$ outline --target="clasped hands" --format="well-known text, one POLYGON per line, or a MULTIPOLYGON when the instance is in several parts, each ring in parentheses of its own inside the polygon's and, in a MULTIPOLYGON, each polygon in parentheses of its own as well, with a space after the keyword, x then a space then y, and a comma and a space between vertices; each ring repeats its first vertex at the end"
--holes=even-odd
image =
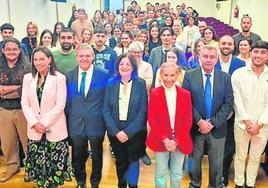
POLYGON ((119 131, 116 135, 117 139, 122 143, 126 143, 124 142, 128 141, 128 137, 126 133, 123 131, 119 131))
POLYGON ((201 134, 206 134, 210 132, 214 126, 212 125, 211 121, 207 121, 202 119, 197 123, 199 127, 198 130, 201 134))
POLYGON ((39 122, 35 124, 32 128, 38 133, 42 134, 46 132, 47 132, 46 127, 41 123, 39 122))
POLYGON ((244 122, 246 126, 246 130, 249 134, 253 136, 253 135, 257 135, 258 134, 261 127, 262 126, 257 123, 253 123, 253 122, 249 120, 245 120, 244 122))
POLYGON ((167 151, 171 152, 175 152, 176 151, 177 143, 172 139, 167 138, 163 140, 164 145, 167 150, 167 151))

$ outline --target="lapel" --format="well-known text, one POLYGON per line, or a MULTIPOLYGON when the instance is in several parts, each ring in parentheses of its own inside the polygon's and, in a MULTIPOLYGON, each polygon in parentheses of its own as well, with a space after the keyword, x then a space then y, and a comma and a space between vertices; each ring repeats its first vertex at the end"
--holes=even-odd
POLYGON ((112 96, 113 96, 112 101, 113 102, 115 101, 114 105, 115 104, 116 115, 118 115, 115 117, 119 117, 119 98, 120 84, 120 80, 118 83, 117 81, 113 87, 112 85, 113 89, 112 96))
POLYGON ((78 88, 78 69, 79 71, 78 67, 79 69, 78 65, 73 71, 69 72, 70 76, 70 84, 69 82, 71 89, 72 95, 76 96, 79 95, 78 88))
POLYGON ((213 87, 213 91, 212 106, 212 115, 213 115, 215 111, 214 107, 215 109, 215 104, 214 106, 216 99, 217 101, 217 93, 216 95, 217 87, 218 87, 220 83, 219 84, 220 80, 219 75, 219 71, 215 70, 214 71, 214 76, 213 87))
POLYGON ((220 59, 218 57, 218 60, 215 66, 215 69, 220 70, 222 70, 220 63, 220 59))
POLYGON ((90 98, 88 97, 92 96, 92 94, 96 88, 97 87, 98 87, 99 80, 99 76, 96 69, 95 68, 94 66, 93 69, 91 81, 87 94, 85 98, 90 98))
POLYGON ((57 89, 54 86, 57 84, 56 77, 52 75, 51 76, 48 72, 44 86, 44 88, 42 93, 41 106, 40 104, 41 108, 46 101, 48 97, 48 99, 49 101, 48 95, 49 97, 49 93, 54 89, 57 89))
MULTIPOLYGON (((180 88, 177 86, 176 87, 176 92, 177 90, 176 99, 176 110, 175 115, 176 113, 175 117, 180 117, 179 114, 180 109, 179 108, 183 106, 181 98, 180 88)), ((179 118, 175 118, 174 127, 175 130, 177 126, 176 127, 178 119, 179 118)))
POLYGON ((129 102, 128 114, 130 114, 135 102, 135 98, 137 90, 137 86, 138 84, 137 79, 133 79, 132 81, 132 85, 129 102))
MULTIPOLYGON (((163 107, 161 111, 163 112, 163 116, 161 117, 167 117, 167 119, 166 119, 168 122, 168 127, 171 128, 171 126, 169 114, 167 103, 166 98, 165 91, 163 86, 161 86, 160 89, 160 96, 159 101, 163 101, 162 103, 162 107, 163 107)), ((176 115, 177 113, 177 108, 176 110, 176 115)))
POLYGON ((34 78, 33 77, 30 83, 29 90, 31 98, 34 104, 34 107, 35 105, 40 113, 40 108, 37 96, 36 90, 38 78, 38 72, 34 78))
POLYGON ((203 77, 201 69, 201 67, 199 67, 196 72, 196 83, 198 91, 200 91, 200 96, 202 100, 200 101, 203 101, 204 97, 204 88, 203 77))
POLYGON ((233 56, 232 56, 229 69, 228 72, 230 75, 234 72, 235 66, 235 62, 233 60, 233 56))
POLYGON ((164 61, 165 54, 163 53, 163 49, 161 45, 160 51, 161 50, 159 54, 160 54, 160 61, 161 59, 159 66, 159 68, 164 61))

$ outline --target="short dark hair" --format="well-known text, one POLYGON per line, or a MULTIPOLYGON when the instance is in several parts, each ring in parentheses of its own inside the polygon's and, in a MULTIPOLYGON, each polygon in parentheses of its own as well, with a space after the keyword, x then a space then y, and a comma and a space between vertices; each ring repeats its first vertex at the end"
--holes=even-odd
POLYGON ((66 32, 64 33, 68 32, 72 33, 73 36, 75 36, 75 35, 74 31, 70 28, 67 27, 63 27, 60 32, 59 35, 60 38, 61 34, 61 33, 66 32))
POLYGON ((38 72, 35 66, 34 65, 34 61, 33 63, 34 58, 34 54, 37 52, 43 52, 46 56, 51 58, 51 61, 49 70, 49 74, 52 75, 56 75, 56 71, 57 69, 55 61, 51 51, 47 48, 43 46, 39 46, 33 50, 31 59, 32 69, 32 76, 34 77, 37 73, 38 72))
POLYGON ((253 50, 255 48, 260 48, 267 49, 268 51, 268 42, 261 40, 259 40, 257 41, 251 45, 251 50, 253 50))
POLYGON ((107 35, 107 33, 104 27, 105 26, 99 26, 101 27, 96 27, 94 30, 94 34, 98 33, 102 33, 106 35, 107 35))
POLYGON ((160 31, 160 36, 166 31, 168 30, 171 34, 173 37, 174 33, 174 32, 172 28, 167 26, 165 27, 163 27, 160 31))
POLYGON ((5 31, 6 29, 11 30, 14 32, 14 28, 15 30, 14 26, 9 23, 4 23, 1 27, 0 29, 2 33, 4 29, 5 31))
POLYGON ((133 70, 132 73, 131 78, 137 78, 138 76, 138 68, 137 63, 134 56, 130 54, 126 53, 122 53, 118 58, 118 59, 115 65, 115 75, 118 77, 120 77, 119 71, 118 67, 119 69, 119 65, 123 58, 127 57, 129 60, 131 64, 133 70))

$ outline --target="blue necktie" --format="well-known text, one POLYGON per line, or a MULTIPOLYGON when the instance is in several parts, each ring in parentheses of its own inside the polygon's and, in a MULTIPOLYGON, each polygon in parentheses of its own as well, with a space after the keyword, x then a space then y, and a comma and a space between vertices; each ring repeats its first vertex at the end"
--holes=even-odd
POLYGON ((82 76, 80 84, 80 89, 79 90, 82 95, 85 96, 85 87, 86 75, 87 73, 86 72, 82 72, 82 76))
POLYGON ((211 91, 212 93, 211 89, 212 90, 210 78, 211 76, 211 74, 206 74, 204 75, 208 78, 206 78, 205 89, 205 113, 206 119, 210 119, 212 115, 212 98, 211 91))

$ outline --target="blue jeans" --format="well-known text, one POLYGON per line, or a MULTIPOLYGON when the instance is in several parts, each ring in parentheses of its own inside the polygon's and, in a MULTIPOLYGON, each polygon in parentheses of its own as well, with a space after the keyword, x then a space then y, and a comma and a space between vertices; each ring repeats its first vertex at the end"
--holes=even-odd
POLYGON ((169 172, 170 174, 170 182, 171 188, 179 188, 181 185, 181 181, 183 177, 183 173, 182 168, 183 170, 183 164, 185 156, 186 155, 182 154, 179 150, 176 150, 176 152, 155 152, 154 154, 156 163, 155 168, 155 187, 158 188, 166 188, 167 186, 167 179, 169 172))

